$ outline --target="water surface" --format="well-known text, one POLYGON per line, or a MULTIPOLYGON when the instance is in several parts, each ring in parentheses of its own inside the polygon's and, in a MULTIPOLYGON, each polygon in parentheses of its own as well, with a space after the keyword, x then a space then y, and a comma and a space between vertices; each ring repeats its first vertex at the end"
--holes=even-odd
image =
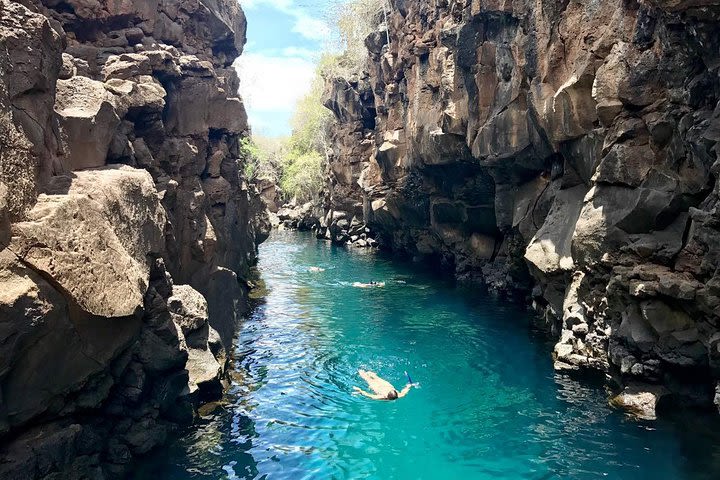
POLYGON ((277 232, 262 246, 259 269, 267 291, 238 334, 232 385, 222 402, 205 410, 200 425, 142 466, 135 478, 164 479, 580 479, 720 479, 720 450, 716 436, 697 418, 649 423, 633 421, 607 406, 607 396, 601 385, 587 385, 553 373, 549 343, 529 327, 530 315, 524 306, 456 287, 433 271, 362 251, 341 249, 298 232, 277 232), (353 385, 364 386, 356 372, 359 367, 373 370, 399 387, 404 386, 406 369, 421 386, 398 402, 378 402, 351 395, 353 385), (358 289, 352 283, 386 281, 386 288, 358 289), (324 268, 322 272, 310 272, 310 267, 324 268))

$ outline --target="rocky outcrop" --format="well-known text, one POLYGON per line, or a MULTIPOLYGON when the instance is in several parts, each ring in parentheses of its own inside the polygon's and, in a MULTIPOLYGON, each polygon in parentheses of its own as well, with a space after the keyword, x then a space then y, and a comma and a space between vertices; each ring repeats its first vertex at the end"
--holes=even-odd
POLYGON ((53 194, 40 194, 36 204, 23 221, 14 224, 12 228, 13 237, 8 249, 25 265, 53 282, 76 305, 88 314, 111 318, 131 316, 142 309, 144 296, 148 288, 150 266, 147 260, 148 256, 159 256, 163 251, 164 229, 167 220, 151 177, 146 171, 125 167, 77 172, 73 177, 54 177, 46 189, 53 194))
POLYGON ((242 101, 237 95, 238 76, 230 66, 245 42, 245 18, 237 2, 202 0, 188 2, 0 1, 0 388, 0 478, 116 478, 124 475, 133 459, 165 441, 178 426, 192 421, 194 405, 202 399, 218 395, 236 323, 246 305, 249 270, 255 261, 257 246, 269 233, 269 221, 259 194, 244 180, 239 144, 249 129, 242 101))
POLYGON ((347 212, 333 209, 326 211, 315 202, 311 201, 301 205, 293 203, 283 205, 276 214, 272 215, 276 228, 314 232, 317 238, 331 241, 336 244, 360 248, 372 248, 378 245, 370 230, 362 220, 361 214, 351 215, 347 212))
POLYGON ((423 2, 392 0, 388 18, 366 41, 369 53, 366 72, 351 79, 329 79, 325 99, 339 121, 334 128, 335 148, 330 162, 328 216, 337 209, 358 214, 362 202, 363 219, 386 247, 447 265, 461 278, 485 282, 491 289, 525 292, 559 340, 553 352, 558 370, 602 370, 625 392, 617 402, 646 410, 675 402, 699 406, 720 405, 719 333, 720 327, 718 187, 720 11, 714 1, 509 2, 461 0, 423 2))
POLYGON ((284 228, 306 231, 317 230, 320 225, 320 217, 322 213, 313 202, 308 202, 301 205, 297 205, 293 203, 283 205, 276 213, 277 219, 284 228))
POLYGON ((202 295, 191 287, 186 285, 173 287, 173 295, 168 301, 168 305, 173 321, 181 329, 188 353, 188 360, 186 366, 189 376, 189 394, 200 392, 205 394, 218 392, 222 390, 220 379, 226 357, 225 350, 218 332, 209 325, 207 302, 202 295))
POLYGON ((277 213, 283 204, 282 199, 282 193, 276 179, 265 177, 256 180, 255 184, 262 198, 266 205, 269 212, 273 213, 277 213))
POLYGON ((362 190, 358 186, 369 158, 374 149, 373 132, 376 114, 373 93, 368 78, 364 77, 330 79, 324 100, 325 106, 333 112, 338 121, 331 131, 330 142, 332 149, 326 172, 326 185, 324 198, 322 204, 324 211, 320 216, 318 232, 319 236, 340 244, 352 243, 361 246, 370 246, 368 240, 374 245, 375 241, 371 236, 364 217, 364 198, 362 190))
POLYGON ((18 3, 2 2, 0 9, 0 115, 0 153, 2 160, 0 180, 5 186, 5 205, 10 218, 19 218, 34 204, 41 184, 47 181, 58 170, 57 157, 59 145, 57 122, 53 113, 57 75, 62 64, 61 53, 61 37, 44 17, 35 15, 18 3))

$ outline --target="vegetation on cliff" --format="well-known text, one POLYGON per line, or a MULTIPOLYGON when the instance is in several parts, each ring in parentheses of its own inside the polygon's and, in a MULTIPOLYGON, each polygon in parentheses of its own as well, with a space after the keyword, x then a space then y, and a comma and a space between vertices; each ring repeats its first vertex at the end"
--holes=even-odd
POLYGON ((338 2, 328 7, 327 17, 330 25, 334 27, 334 41, 319 63, 319 71, 323 78, 349 77, 362 71, 367 61, 368 54, 365 42, 369 35, 377 30, 384 21, 387 13, 387 0, 351 0, 338 2))
POLYGON ((288 138, 270 138, 256 135, 243 141, 242 147, 246 162, 246 175, 253 180, 267 179, 280 186, 284 200, 302 202, 310 201, 316 198, 323 185, 323 174, 326 162, 327 138, 330 123, 332 116, 321 104, 324 81, 318 74, 314 80, 311 90, 297 103, 292 121, 293 131, 288 138))
POLYGON ((283 200, 301 203, 317 200, 324 183, 324 173, 327 163, 328 150, 330 146, 329 135, 331 125, 334 120, 332 113, 323 105, 323 94, 328 79, 349 77, 362 71, 367 58, 366 39, 372 32, 377 30, 384 17, 385 0, 353 0, 330 3, 327 7, 326 17, 333 30, 332 41, 320 58, 312 85, 307 94, 297 102, 292 120, 292 134, 286 138, 272 138, 256 135, 244 140, 242 145, 246 163, 246 175, 253 180, 265 179, 280 186, 283 200))

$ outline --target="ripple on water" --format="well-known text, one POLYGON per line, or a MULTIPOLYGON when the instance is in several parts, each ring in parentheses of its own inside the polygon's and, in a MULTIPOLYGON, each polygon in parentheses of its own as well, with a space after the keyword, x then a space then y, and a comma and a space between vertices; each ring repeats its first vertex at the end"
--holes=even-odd
POLYGON ((267 293, 248 320, 242 325, 236 348, 233 381, 223 403, 204 416, 199 427, 139 470, 137 478, 318 479, 628 479, 719 479, 717 434, 707 434, 700 445, 680 436, 675 423, 660 422, 650 429, 647 424, 631 422, 608 407, 604 389, 554 374, 547 347, 527 332, 528 316, 519 306, 483 296, 475 291, 457 289, 416 266, 393 263, 382 257, 340 249, 297 233, 276 233, 261 249, 260 269, 267 293), (353 385, 363 386, 356 369, 373 369, 400 388, 408 371, 422 385, 399 402, 374 402, 351 394, 353 385), (355 282, 386 281, 386 288, 361 289, 351 286, 355 282), (710 445, 708 456, 694 454, 695 448, 710 445), (311 273, 311 266, 325 269, 311 273))

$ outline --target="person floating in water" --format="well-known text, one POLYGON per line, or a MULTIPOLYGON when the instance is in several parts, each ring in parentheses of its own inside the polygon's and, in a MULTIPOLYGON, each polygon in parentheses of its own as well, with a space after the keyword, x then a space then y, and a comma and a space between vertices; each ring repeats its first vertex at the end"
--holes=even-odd
POLYGON ((372 281, 368 283, 364 283, 358 282, 353 283, 353 287, 360 288, 380 288, 385 287, 385 282, 378 282, 372 281))
POLYGON ((358 373, 368 384, 369 388, 375 393, 369 393, 356 386, 353 389, 354 394, 359 394, 374 400, 386 400, 390 401, 399 399, 407 395, 412 387, 417 387, 417 384, 409 383, 400 391, 399 391, 389 382, 381 378, 375 373, 371 371, 367 371, 360 369, 358 373))

